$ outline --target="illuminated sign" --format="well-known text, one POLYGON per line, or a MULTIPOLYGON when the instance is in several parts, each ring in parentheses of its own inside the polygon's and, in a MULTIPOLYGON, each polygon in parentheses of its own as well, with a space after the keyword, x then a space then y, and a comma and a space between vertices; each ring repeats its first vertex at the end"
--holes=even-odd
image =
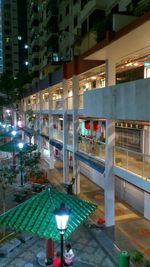
POLYGON ((150 67, 150 62, 144 62, 144 66, 146 67, 150 67))

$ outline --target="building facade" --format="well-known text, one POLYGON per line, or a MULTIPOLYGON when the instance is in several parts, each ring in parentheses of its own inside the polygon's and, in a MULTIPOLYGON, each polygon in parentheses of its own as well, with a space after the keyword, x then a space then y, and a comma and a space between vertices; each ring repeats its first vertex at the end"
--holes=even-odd
POLYGON ((63 161, 63 176, 64 182, 69 182, 69 167, 71 163, 73 170, 73 175, 76 179, 74 190, 77 195, 80 191, 80 172, 84 174, 95 183, 99 186, 104 189, 105 213, 106 226, 114 225, 115 221, 115 194, 145 216, 145 218, 150 219, 150 210, 149 206, 150 194, 150 129, 149 104, 150 90, 149 86, 150 68, 149 56, 150 52, 150 42, 149 38, 150 16, 149 12, 140 17, 132 19, 128 25, 121 28, 113 34, 107 34, 105 39, 86 51, 82 52, 82 56, 74 57, 71 62, 63 64, 61 69, 49 74, 45 80, 41 81, 33 87, 22 101, 22 108, 25 114, 24 121, 24 126, 31 127, 26 115, 31 108, 34 112, 35 119, 33 127, 34 129, 32 141, 38 143, 43 157, 49 164, 49 168, 54 168, 55 163, 54 158, 59 156, 63 161))
POLYGON ((26 50, 27 40, 27 33, 26 12, 26 1, 24 1, 24 8, 22 8, 22 1, 18 0, 11 1, 5 0, 3 1, 2 2, 2 11, 3 17, 2 15, 3 41, 3 71, 6 73, 15 77, 19 72, 22 72, 27 71, 28 59, 28 54, 26 50))

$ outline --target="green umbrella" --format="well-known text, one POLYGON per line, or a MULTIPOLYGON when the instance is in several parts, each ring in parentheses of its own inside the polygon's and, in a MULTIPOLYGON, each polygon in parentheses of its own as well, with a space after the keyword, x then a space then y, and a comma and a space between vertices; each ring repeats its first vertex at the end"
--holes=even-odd
MULTIPOLYGON (((8 142, 0 146, 0 151, 6 152, 13 153, 13 152, 18 153, 20 152, 20 150, 18 146, 18 142, 14 141, 9 141, 11 142, 8 142)), ((22 152, 30 152, 34 150, 35 150, 36 146, 31 144, 25 144, 22 150, 22 152)))

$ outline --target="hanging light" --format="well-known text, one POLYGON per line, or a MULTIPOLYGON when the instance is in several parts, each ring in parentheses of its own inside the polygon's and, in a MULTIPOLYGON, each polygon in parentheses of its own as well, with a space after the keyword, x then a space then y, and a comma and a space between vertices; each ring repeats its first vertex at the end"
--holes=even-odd
POLYGON ((96 131, 99 129, 99 122, 97 121, 93 121, 93 130, 96 131))
POLYGON ((90 122, 90 120, 87 120, 86 122, 85 120, 85 127, 88 131, 91 127, 90 122))

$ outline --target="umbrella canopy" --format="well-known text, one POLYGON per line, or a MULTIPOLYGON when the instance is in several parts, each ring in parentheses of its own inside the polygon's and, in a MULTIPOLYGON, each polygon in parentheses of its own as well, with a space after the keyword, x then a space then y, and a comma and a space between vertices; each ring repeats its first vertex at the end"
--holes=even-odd
POLYGON ((3 138, 12 137, 12 136, 11 132, 0 132, 0 138, 3 138))
MULTIPOLYGON (((19 146, 18 148, 18 143, 15 141, 12 141, 8 142, 0 146, 0 151, 13 153, 14 152, 19 153, 20 151, 19 146)), ((30 152, 34 150, 35 148, 36 150, 36 146, 32 144, 25 144, 22 150, 22 152, 30 152)))
POLYGON ((26 231, 39 236, 39 237, 49 239, 56 240, 60 240, 60 234, 57 229, 56 224, 55 217, 53 213, 55 208, 59 208, 62 202, 65 203, 66 207, 71 209, 71 213, 68 224, 68 228, 65 232, 64 237, 65 239, 69 237, 75 229, 79 227, 96 208, 97 206, 87 201, 82 200, 73 196, 58 192, 51 188, 49 188, 34 197, 21 204, 0 216, 0 225, 5 225, 5 226, 18 231, 26 231))

